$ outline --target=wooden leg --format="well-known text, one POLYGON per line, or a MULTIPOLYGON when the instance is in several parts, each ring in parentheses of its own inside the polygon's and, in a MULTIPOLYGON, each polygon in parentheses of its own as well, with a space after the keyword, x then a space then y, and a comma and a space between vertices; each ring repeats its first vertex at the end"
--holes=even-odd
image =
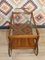
POLYGON ((11 47, 10 49, 9 47, 8 50, 9 57, 11 57, 12 51, 11 47))
POLYGON ((37 57, 38 53, 38 44, 35 49, 34 47, 34 52, 37 57))
POLYGON ((34 41, 35 45, 34 52, 37 57, 38 54, 38 44, 37 40, 34 41))
POLYGON ((12 51, 12 46, 11 42, 9 42, 8 51, 9 57, 11 57, 12 51))

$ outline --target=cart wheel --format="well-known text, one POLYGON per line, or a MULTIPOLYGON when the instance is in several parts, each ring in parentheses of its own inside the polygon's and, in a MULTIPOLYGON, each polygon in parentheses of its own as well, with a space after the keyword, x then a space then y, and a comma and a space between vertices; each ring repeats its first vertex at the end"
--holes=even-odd
POLYGON ((38 44, 35 49, 34 47, 34 52, 37 57, 38 53, 38 44))
POLYGON ((9 48, 8 51, 9 57, 11 57, 12 51, 13 50, 9 48))

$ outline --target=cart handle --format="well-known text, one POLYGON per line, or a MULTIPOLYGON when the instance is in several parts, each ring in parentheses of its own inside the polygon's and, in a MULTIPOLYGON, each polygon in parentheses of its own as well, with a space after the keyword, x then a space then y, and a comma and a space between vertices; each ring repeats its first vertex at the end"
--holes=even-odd
POLYGON ((39 36, 39 32, 35 21, 34 16, 32 11, 31 15, 33 19, 33 20, 36 30, 37 35, 39 36))

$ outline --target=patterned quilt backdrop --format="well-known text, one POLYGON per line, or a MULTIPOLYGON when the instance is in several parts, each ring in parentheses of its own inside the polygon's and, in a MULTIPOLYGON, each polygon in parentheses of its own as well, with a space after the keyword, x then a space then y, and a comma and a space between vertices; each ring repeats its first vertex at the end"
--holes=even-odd
MULTIPOLYGON (((10 20, 10 18, 12 11, 16 11, 15 8, 19 8, 23 7, 24 8, 29 8, 24 10, 24 11, 29 12, 29 13, 34 11, 34 15, 35 21, 38 27, 45 27, 45 0, 0 0, 0 27, 4 26, 8 26, 9 24, 8 23, 10 20)), ((33 21, 32 24, 33 26, 33 21)), ((19 11, 19 10, 18 9, 18 11, 19 11)), ((20 16, 21 18, 21 15, 20 16)), ((22 17, 23 19, 23 16, 22 17)), ((20 19, 19 18, 19 20, 20 20, 20 19)))

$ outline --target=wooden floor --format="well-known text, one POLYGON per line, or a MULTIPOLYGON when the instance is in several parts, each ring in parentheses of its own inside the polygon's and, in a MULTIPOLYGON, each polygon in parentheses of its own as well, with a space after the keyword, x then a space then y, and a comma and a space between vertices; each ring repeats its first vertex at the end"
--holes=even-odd
POLYGON ((12 57, 9 57, 8 54, 8 45, 7 32, 8 34, 7 30, 0 30, 0 60, 45 60, 45 29, 39 29, 40 36, 39 43, 39 55, 38 56, 34 56, 36 55, 34 54, 32 49, 28 50, 29 49, 25 50, 13 50, 12 55, 12 57))

